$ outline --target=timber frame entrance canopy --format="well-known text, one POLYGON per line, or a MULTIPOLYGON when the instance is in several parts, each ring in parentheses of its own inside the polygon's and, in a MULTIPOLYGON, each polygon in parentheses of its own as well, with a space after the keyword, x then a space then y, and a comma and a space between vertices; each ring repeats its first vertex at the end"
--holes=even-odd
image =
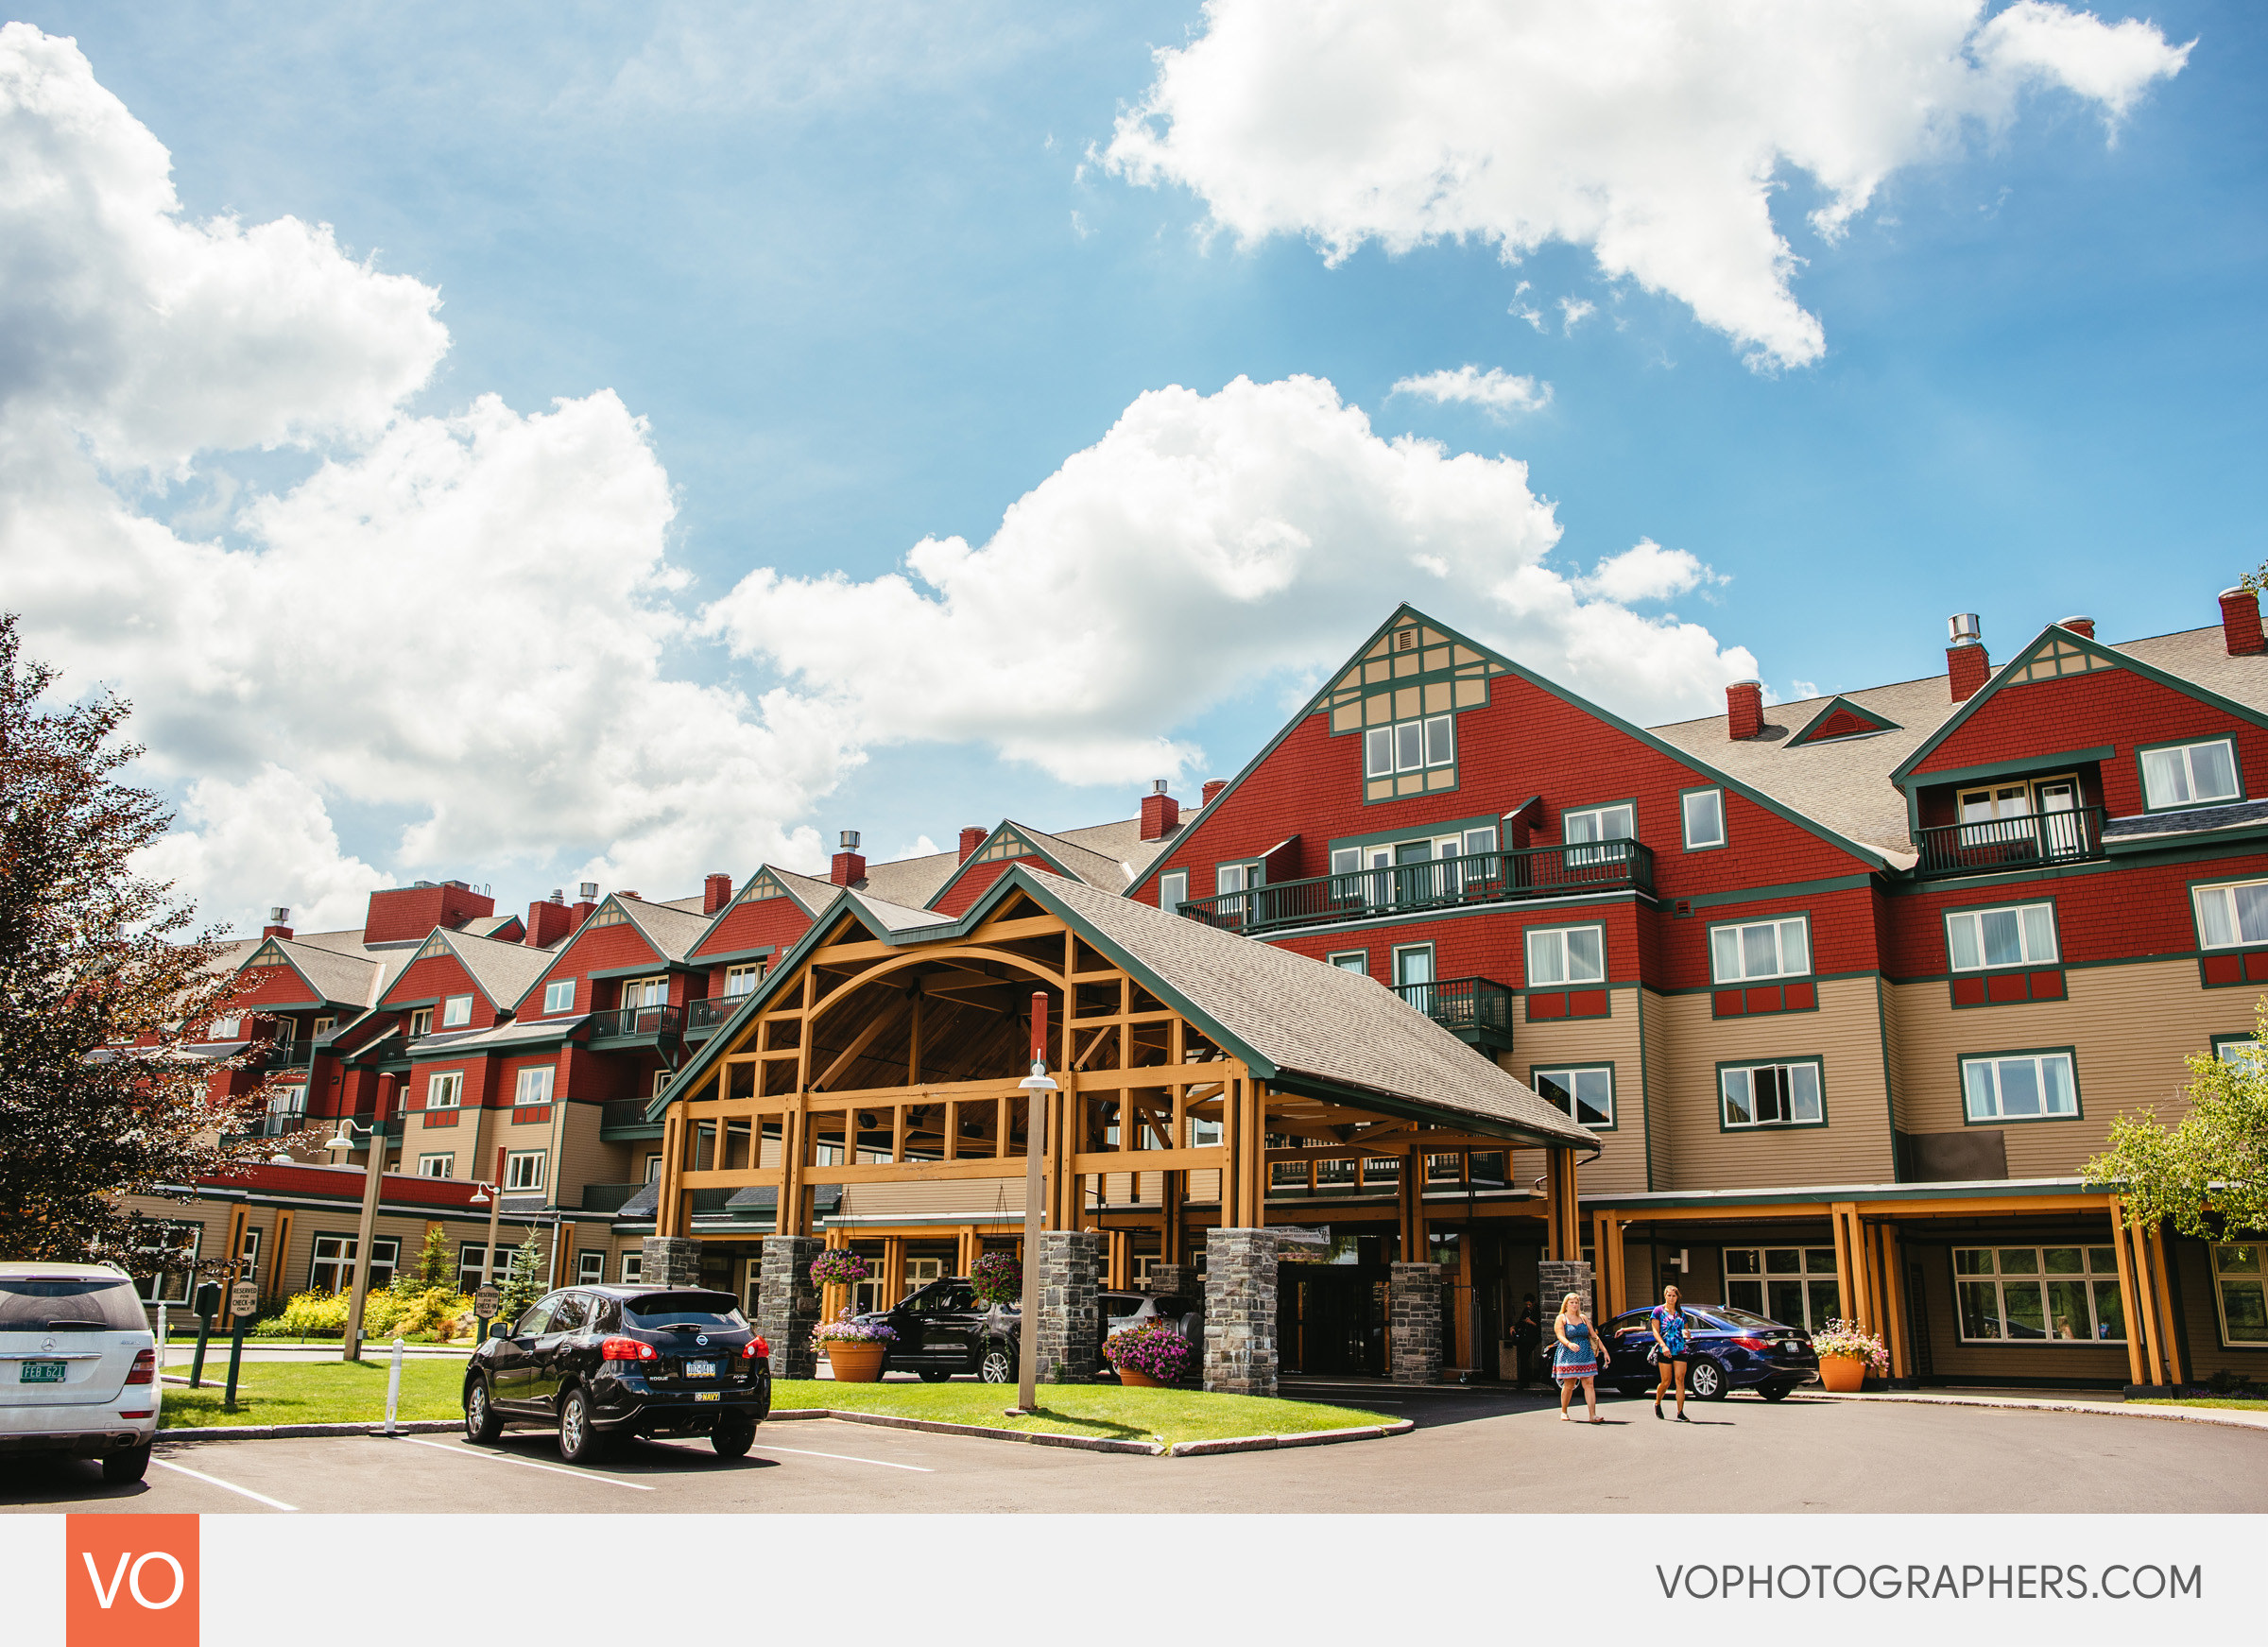
POLYGON ((956 919, 843 891, 650 1107, 664 1128, 658 1234, 688 1235, 693 1192, 777 1186, 780 1234, 808 1235, 814 1185, 1024 1177, 1029 1022, 1034 993, 1048 997, 1051 1070, 1062 1089, 1048 1098, 1045 1217, 1054 1229, 1077 1228, 1091 1177, 1161 1172, 1170 1203, 1188 1194, 1190 1174, 1217 1175, 1222 1225, 1262 1225, 1270 1158, 1401 1157, 1414 1207, 1422 1151, 1519 1144, 1552 1151, 1554 1200, 1572 1226, 1572 1152, 1594 1153, 1594 1138, 1503 1070, 1374 980, 1019 865, 956 919))

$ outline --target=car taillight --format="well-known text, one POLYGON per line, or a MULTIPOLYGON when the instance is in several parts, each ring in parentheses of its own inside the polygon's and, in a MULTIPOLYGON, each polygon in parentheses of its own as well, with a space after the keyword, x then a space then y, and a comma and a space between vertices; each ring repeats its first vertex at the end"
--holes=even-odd
POLYGON ((610 1336, 602 1341, 600 1347, 601 1358, 606 1361, 638 1362, 656 1361, 660 1359, 659 1351, 651 1345, 641 1341, 620 1336, 610 1336))
POLYGON ((1763 1340, 1751 1336, 1736 1336, 1731 1341, 1734 1345, 1752 1352, 1761 1354, 1765 1352, 1767 1347, 1763 1340))
POLYGON ((144 1348, 139 1350, 125 1381, 128 1385, 149 1385, 155 1381, 156 1370, 156 1354, 154 1348, 144 1348))
POLYGON ((768 1359, 769 1350, 767 1341, 760 1335, 753 1337, 744 1347, 742 1354, 746 1359, 768 1359))

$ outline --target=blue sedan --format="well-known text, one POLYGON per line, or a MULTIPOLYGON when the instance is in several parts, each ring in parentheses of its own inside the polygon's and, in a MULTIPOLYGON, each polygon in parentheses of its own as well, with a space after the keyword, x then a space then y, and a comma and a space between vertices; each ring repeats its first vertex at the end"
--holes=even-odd
MULTIPOLYGON (((1795 1387, 1816 1380, 1817 1359, 1806 1331, 1729 1306, 1688 1304, 1690 1362, 1687 1380, 1689 1397, 1720 1400, 1736 1388, 1752 1389, 1768 1400, 1783 1399, 1795 1387)), ((1606 1324, 1603 1331, 1609 1347, 1609 1364, 1599 1383, 1627 1393, 1641 1393, 1656 1387, 1659 1372, 1647 1354, 1655 1346, 1649 1311, 1640 1310, 1622 1314, 1606 1324)))

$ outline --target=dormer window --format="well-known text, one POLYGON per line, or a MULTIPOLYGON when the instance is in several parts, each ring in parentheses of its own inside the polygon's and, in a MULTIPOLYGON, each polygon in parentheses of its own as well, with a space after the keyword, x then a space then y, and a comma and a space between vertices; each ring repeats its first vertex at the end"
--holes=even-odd
POLYGON ((2243 798, 2233 746, 2227 737, 2203 742, 2143 749, 2139 753, 2146 809, 2156 811, 2222 803, 2243 798))
POLYGON ((457 1028, 469 1025, 472 1013, 472 997, 468 994, 446 998, 442 1004, 440 1022, 443 1028, 457 1028))

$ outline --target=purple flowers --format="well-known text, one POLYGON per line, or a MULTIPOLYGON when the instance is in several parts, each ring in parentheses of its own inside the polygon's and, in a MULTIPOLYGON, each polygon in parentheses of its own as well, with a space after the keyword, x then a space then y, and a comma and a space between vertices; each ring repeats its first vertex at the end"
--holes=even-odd
POLYGON ((870 1272, 865 1260, 855 1250, 847 1247, 827 1249, 811 1264, 810 1273, 813 1283, 819 1286, 854 1284, 868 1278, 870 1272))
POLYGON ((892 1328, 883 1319, 852 1319, 847 1311, 842 1317, 831 1322, 823 1322, 814 1330, 810 1341, 815 1345, 823 1345, 833 1342, 855 1343, 888 1343, 894 1341, 897 1335, 892 1328))
POLYGON ((1129 1369, 1166 1384, 1177 1382, 1187 1372, 1194 1351, 1187 1338, 1162 1320, 1152 1320, 1111 1336, 1103 1347, 1106 1358, 1121 1373, 1129 1369))
POLYGON ((971 1278, 977 1301, 987 1307, 1015 1303, 1021 1299, 1022 1289, 1022 1266, 1014 1257, 1005 1252, 992 1252, 982 1255, 972 1267, 971 1278))

